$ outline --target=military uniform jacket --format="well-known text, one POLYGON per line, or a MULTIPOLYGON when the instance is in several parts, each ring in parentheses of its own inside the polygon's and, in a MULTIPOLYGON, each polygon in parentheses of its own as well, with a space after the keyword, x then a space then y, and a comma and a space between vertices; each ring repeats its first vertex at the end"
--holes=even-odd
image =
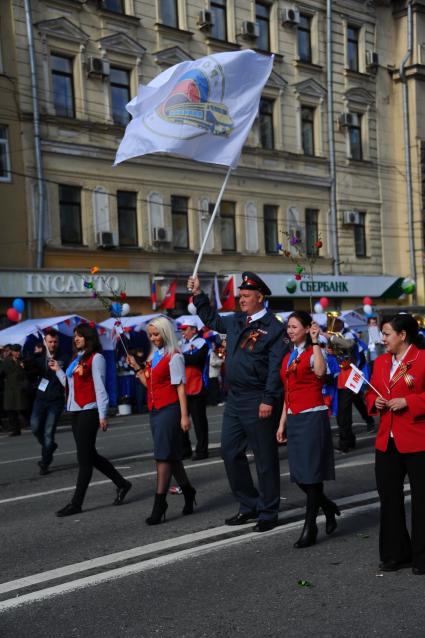
POLYGON ((271 312, 267 312, 261 319, 252 322, 247 326, 247 314, 240 312, 222 318, 210 305, 208 296, 202 293, 195 296, 193 302, 202 321, 210 328, 227 335, 226 377, 231 389, 236 392, 254 392, 262 394, 262 402, 272 406, 280 396, 282 391, 280 376, 280 366, 289 346, 284 339, 286 335, 283 325, 275 317, 271 312))
POLYGON ((12 411, 22 411, 28 409, 28 382, 26 373, 22 366, 20 361, 16 361, 10 356, 0 362, 0 373, 4 374, 5 381, 4 388, 4 409, 12 411))

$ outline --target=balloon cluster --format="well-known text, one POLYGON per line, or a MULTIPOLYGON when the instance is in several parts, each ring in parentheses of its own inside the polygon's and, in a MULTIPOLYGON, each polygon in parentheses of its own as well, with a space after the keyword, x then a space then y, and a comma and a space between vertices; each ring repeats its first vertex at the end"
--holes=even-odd
MULTIPOLYGON (((125 290, 118 291, 111 288, 105 279, 103 279, 103 283, 112 295, 112 300, 99 292, 95 288, 93 280, 87 279, 84 276, 83 280, 83 284, 86 289, 92 291, 92 298, 97 298, 102 304, 111 316, 117 318, 128 315, 131 309, 126 300, 127 296, 125 290)), ((100 273, 100 269, 97 265, 90 268, 90 274, 93 275, 100 273)))
POLYGON ((317 314, 322 314, 327 308, 329 304, 329 299, 326 297, 321 297, 319 301, 315 303, 314 308, 314 312, 317 314))
POLYGON ((369 296, 365 296, 362 301, 363 303, 363 311, 366 316, 372 316, 373 312, 373 301, 369 296))
POLYGON ((22 314, 25 308, 25 302, 20 298, 16 298, 12 303, 11 307, 7 309, 6 314, 7 318, 11 321, 15 323, 19 322, 22 318, 22 314))

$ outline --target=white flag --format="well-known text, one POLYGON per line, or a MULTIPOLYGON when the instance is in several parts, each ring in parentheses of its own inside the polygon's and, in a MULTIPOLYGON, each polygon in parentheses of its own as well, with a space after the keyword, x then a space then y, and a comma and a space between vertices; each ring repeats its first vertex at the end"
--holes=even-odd
POLYGON ((116 155, 115 165, 128 159, 151 153, 161 152, 172 153, 198 161, 236 167, 244 144, 257 113, 262 90, 272 70, 274 56, 265 56, 248 49, 242 51, 213 54, 194 61, 186 61, 176 65, 157 76, 148 85, 139 87, 138 95, 126 107, 133 119, 128 125, 116 155))
POLYGON ((365 380, 363 373, 355 366, 352 364, 350 364, 352 369, 348 378, 345 383, 345 386, 352 391, 357 394, 360 390, 365 380))

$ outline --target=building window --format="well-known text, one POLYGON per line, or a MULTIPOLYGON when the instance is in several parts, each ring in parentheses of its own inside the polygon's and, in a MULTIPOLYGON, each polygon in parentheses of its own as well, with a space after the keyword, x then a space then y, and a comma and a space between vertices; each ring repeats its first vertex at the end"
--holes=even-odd
POLYGON ((210 5, 210 9, 212 13, 214 22, 213 26, 211 30, 211 36, 214 38, 225 41, 227 40, 227 0, 211 0, 210 5))
POLYGON ((0 125, 0 182, 10 182, 11 180, 10 158, 9 145, 8 140, 7 127, 0 125))
POLYGON ((300 15, 300 22, 298 26, 298 54, 299 58, 302 62, 311 63, 312 61, 311 38, 311 17, 306 15, 300 15))
POLYGON ((356 27, 348 26, 347 29, 347 66, 349 70, 359 72, 359 39, 360 29, 356 27))
POLYGON ((125 126, 129 122, 130 116, 125 107, 130 100, 130 80, 128 70, 111 67, 110 72, 111 101, 112 109, 112 116, 114 123, 125 126))
POLYGON ((117 191, 117 198, 118 227, 119 235, 119 246, 138 246, 137 231, 137 192, 117 191))
POLYGON ((71 118, 75 117, 74 95, 73 76, 73 60, 69 58, 52 54, 51 59, 52 87, 55 112, 57 116, 67 117, 71 118))
POLYGON ((278 206, 266 205, 263 207, 264 221, 265 250, 269 254, 276 254, 278 251, 277 245, 278 243, 278 227, 277 223, 278 215, 278 206))
POLYGON ((270 9, 268 5, 262 3, 256 2, 255 6, 256 12, 256 21, 259 27, 259 35, 257 39, 257 48, 264 51, 270 51, 270 9))
POLYGON ((355 253, 356 257, 367 257, 366 246, 366 213, 360 211, 359 215, 360 219, 360 223, 354 227, 354 231, 355 253))
POLYGON ((188 197, 172 196, 171 199, 172 224, 173 240, 173 247, 179 249, 189 249, 188 216, 188 197))
POLYGON ((317 256, 319 252, 319 248, 316 244, 319 240, 318 225, 318 221, 319 211, 314 209, 306 209, 305 214, 306 236, 306 252, 309 257, 317 256))
POLYGON ((259 123, 260 143, 262 148, 267 149, 274 149, 274 139, 273 116, 274 101, 271 99, 262 98, 260 101, 259 112, 259 123))
POLYGON ((124 0, 101 0, 101 5, 103 9, 106 9, 112 11, 116 13, 124 14, 125 12, 124 0))
POLYGON ((362 115, 358 113, 352 113, 352 122, 349 128, 349 133, 350 155, 351 159, 358 160, 363 160, 362 142, 361 127, 362 115))
POLYGON ((166 25, 171 27, 178 28, 179 24, 178 17, 178 0, 160 0, 160 17, 162 24, 166 25))
POLYGON ((221 236, 222 251, 236 251, 236 239, 235 216, 235 202, 222 201, 220 205, 221 236))
POLYGON ((313 107, 301 106, 301 127, 302 147, 304 155, 315 156, 314 137, 314 124, 315 108, 313 107))
POLYGON ((62 244, 82 244, 81 202, 81 188, 79 187, 64 185, 59 185, 59 197, 60 219, 61 240, 62 244))

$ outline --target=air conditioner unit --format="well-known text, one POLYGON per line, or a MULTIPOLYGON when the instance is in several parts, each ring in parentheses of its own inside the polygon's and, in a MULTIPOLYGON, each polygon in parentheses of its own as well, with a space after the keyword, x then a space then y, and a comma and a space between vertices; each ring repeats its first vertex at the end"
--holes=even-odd
POLYGON ((88 58, 88 75, 96 75, 104 77, 109 76, 110 72, 110 65, 109 61, 99 58, 92 56, 88 58))
POLYGON ((379 64, 379 56, 377 52, 372 50, 368 50, 367 52, 366 50, 366 66, 367 70, 373 70, 377 68, 379 64))
POLYGON ((115 243, 114 242, 113 233, 109 231, 103 231, 97 233, 97 246, 103 248, 109 248, 114 247, 115 243))
POLYGON ((343 112, 339 117, 339 124, 341 128, 346 128, 352 126, 353 122, 353 115, 349 112, 343 112))
POLYGON ((153 229, 153 241, 156 243, 164 243, 169 241, 168 236, 167 229, 162 227, 156 227, 154 228, 153 229))
POLYGON ((292 26, 297 26, 300 22, 300 12, 298 8, 295 7, 291 8, 283 8, 281 15, 281 20, 283 25, 292 26))
POLYGON ((197 22, 198 27, 202 30, 204 29, 208 29, 212 27, 214 23, 214 17, 212 11, 208 10, 203 10, 199 12, 197 22))
POLYGON ((256 22, 248 21, 244 21, 242 24, 241 32, 244 37, 253 39, 259 37, 259 26, 256 22))
POLYGON ((343 212, 343 221, 344 225, 359 225, 361 220, 360 219, 360 214, 358 211, 354 210, 348 210, 343 212))

